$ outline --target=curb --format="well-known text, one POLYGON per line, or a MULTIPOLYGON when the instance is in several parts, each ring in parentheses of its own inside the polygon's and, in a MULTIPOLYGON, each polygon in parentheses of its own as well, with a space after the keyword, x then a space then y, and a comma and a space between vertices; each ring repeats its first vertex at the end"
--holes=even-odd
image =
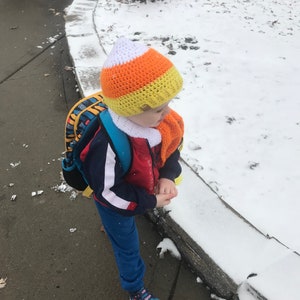
POLYGON ((210 287, 211 290, 219 296, 228 299, 235 299, 238 286, 210 257, 204 250, 204 249, 197 244, 168 214, 164 209, 157 209, 153 212, 150 212, 146 215, 156 227, 158 232, 164 237, 169 237, 175 244, 182 256, 184 260, 188 265, 192 272, 193 272, 202 279, 205 284, 210 287))

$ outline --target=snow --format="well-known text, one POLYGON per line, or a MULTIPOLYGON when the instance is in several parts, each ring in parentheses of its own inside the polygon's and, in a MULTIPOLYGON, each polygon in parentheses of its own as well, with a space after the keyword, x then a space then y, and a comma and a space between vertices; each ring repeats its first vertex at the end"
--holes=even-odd
POLYGON ((241 284, 238 291, 239 299, 240 300, 255 300, 257 299, 253 293, 252 293, 250 288, 249 288, 248 284, 244 283, 245 284, 241 284))
POLYGON ((214 294, 211 294, 211 297, 210 295, 211 299, 220 300, 226 300, 226 299, 219 297, 214 294))
POLYGON ((11 168, 14 168, 20 165, 21 163, 21 161, 17 161, 19 162, 11 162, 10 164, 11 168))
POLYGON ((31 192, 31 196, 33 197, 42 195, 44 192, 43 190, 37 190, 39 191, 35 191, 31 192))
POLYGON ((64 193, 70 193, 70 197, 69 195, 70 200, 75 200, 77 198, 78 192, 71 187, 62 179, 61 179, 62 181, 58 184, 52 187, 53 190, 57 192, 64 193))
POLYGON ((66 11, 66 32, 78 82, 83 94, 87 96, 99 90, 99 74, 104 61, 117 38, 124 36, 150 45, 171 59, 184 77, 184 89, 172 102, 171 106, 185 118, 185 146, 182 152, 184 180, 179 189, 179 197, 169 205, 170 215, 241 287, 239 293, 249 296, 250 285, 273 300, 287 298, 279 296, 281 290, 289 292, 289 300, 298 299, 299 268, 300 238, 299 198, 300 190, 300 99, 299 95, 300 77, 300 2, 267 0, 257 1, 246 0, 204 1, 194 0, 190 1, 170 0, 143 3, 139 1, 111 0, 100 1, 74 0, 66 11), (288 261, 285 279, 278 267, 288 261), (246 278, 252 273, 258 273, 256 277, 246 278))
POLYGON ((181 259, 181 255, 178 250, 176 246, 172 240, 168 238, 164 238, 157 246, 157 249, 159 249, 159 256, 160 258, 164 258, 164 254, 168 252, 174 257, 180 260, 181 259))
POLYGON ((300 266, 300 262, 298 257, 296 258, 294 254, 290 253, 288 256, 284 257, 274 264, 269 266, 264 272, 260 273, 260 276, 250 278, 249 283, 254 286, 259 290, 265 290, 265 297, 268 299, 299 299, 299 293, 300 279, 299 274, 300 266), (273 288, 277 286, 277 285, 281 286, 281 289, 273 288))
POLYGON ((4 288, 6 286, 7 282, 7 278, 0 278, 0 289, 4 288))

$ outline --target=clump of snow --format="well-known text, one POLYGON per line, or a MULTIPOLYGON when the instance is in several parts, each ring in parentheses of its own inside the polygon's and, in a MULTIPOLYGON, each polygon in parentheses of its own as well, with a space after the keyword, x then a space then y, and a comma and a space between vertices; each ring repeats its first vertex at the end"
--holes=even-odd
POLYGON ((203 282, 200 277, 197 277, 196 280, 197 283, 203 283, 203 282))
POLYGON ((33 191, 31 194, 32 197, 38 196, 43 194, 45 192, 43 190, 39 190, 37 191, 33 191))
POLYGON ((4 288, 6 286, 7 282, 7 278, 0 278, 0 289, 4 288))
POLYGON ((71 193, 70 198, 69 196, 70 200, 75 200, 78 194, 78 192, 74 190, 72 190, 71 193))
POLYGON ((47 39, 49 43, 53 43, 57 41, 59 37, 59 35, 55 35, 55 36, 47 38, 47 39))
POLYGON ((53 188, 55 192, 66 193, 66 192, 70 192, 74 189, 73 188, 69 186, 69 185, 64 182, 60 182, 62 183, 56 185, 51 188, 53 188))
POLYGON ((11 162, 10 165, 13 169, 14 168, 20 165, 21 163, 21 161, 17 161, 19 162, 11 162))
POLYGON ((64 182, 61 182, 61 183, 52 187, 52 189, 53 189, 57 192, 63 192, 61 193, 70 192, 73 190, 72 187, 71 187, 64 182))
POLYGON ((226 299, 216 296, 218 295, 212 294, 210 295, 211 299, 220 300, 226 300, 226 299))
POLYGON ((78 191, 74 189, 65 182, 63 176, 62 172, 60 172, 60 175, 61 183, 54 186, 52 188, 54 191, 62 193, 70 193, 70 200, 75 200, 78 195, 78 191))
POLYGON ((12 195, 10 200, 13 201, 15 201, 17 197, 17 195, 15 194, 13 195, 12 195))
POLYGON ((165 238, 157 245, 157 249, 159 250, 159 256, 160 258, 164 258, 164 254, 167 252, 168 252, 174 257, 180 260, 181 259, 181 255, 178 250, 174 243, 171 239, 167 238, 165 238))

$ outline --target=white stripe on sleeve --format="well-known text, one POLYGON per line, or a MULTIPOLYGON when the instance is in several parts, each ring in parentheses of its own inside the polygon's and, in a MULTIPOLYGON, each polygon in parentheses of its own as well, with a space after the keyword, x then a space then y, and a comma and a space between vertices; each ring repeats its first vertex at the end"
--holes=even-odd
POLYGON ((127 201, 122 198, 118 196, 112 191, 109 189, 114 185, 115 177, 115 167, 116 159, 115 161, 116 156, 115 152, 112 149, 110 145, 108 145, 106 156, 104 180, 104 188, 102 194, 103 197, 110 203, 114 206, 120 209, 127 209, 131 202, 127 201))

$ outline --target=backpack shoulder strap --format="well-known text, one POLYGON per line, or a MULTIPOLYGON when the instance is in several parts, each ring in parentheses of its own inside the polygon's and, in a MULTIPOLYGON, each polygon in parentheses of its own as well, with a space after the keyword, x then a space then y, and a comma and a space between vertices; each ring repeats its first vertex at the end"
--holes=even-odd
POLYGON ((101 122, 109 136, 117 155, 120 160, 122 166, 125 174, 129 170, 131 163, 131 150, 129 141, 127 135, 123 132, 114 124, 110 114, 109 114, 108 110, 104 110, 99 114, 101 122))

